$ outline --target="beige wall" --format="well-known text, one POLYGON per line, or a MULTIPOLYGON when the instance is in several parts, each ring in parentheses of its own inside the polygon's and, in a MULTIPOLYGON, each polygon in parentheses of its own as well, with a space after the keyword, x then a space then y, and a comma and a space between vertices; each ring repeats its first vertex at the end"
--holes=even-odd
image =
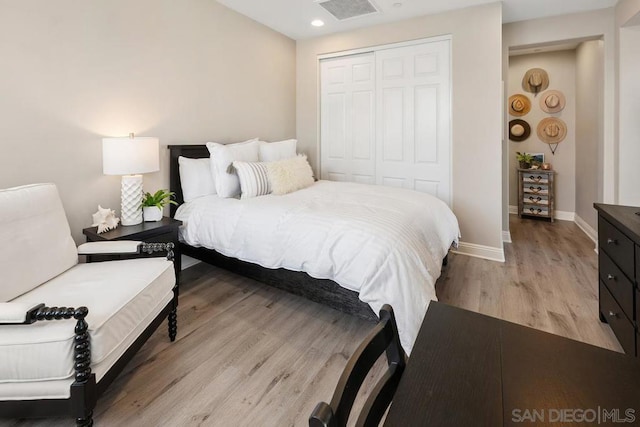
POLYGON ((453 172, 453 209, 460 222, 463 242, 490 247, 502 252, 501 231, 501 135, 502 131, 501 84, 501 4, 494 4, 430 16, 312 39, 299 41, 297 45, 297 135, 302 149, 307 152, 314 167, 318 167, 318 55, 322 54, 448 34, 452 34, 452 71, 453 83, 452 106, 453 172))
POLYGON ((637 164, 640 157, 640 78, 640 25, 620 28, 619 49, 620 56, 619 69, 619 83, 620 87, 619 100, 619 171, 620 175, 619 188, 619 203, 625 205, 640 206, 640 169, 637 164))
POLYGON ((575 180, 576 186, 576 216, 586 222, 593 230, 597 229, 597 214, 592 203, 602 201, 602 181, 597 178, 602 175, 602 168, 603 112, 603 92, 604 74, 603 43, 600 39, 581 43, 576 50, 576 172, 575 180))
MULTIPOLYGON (((211 140, 226 142, 257 136, 267 139, 295 137, 295 42, 213 1, 197 0, 97 0, 89 2, 62 0, 51 2, 36 0, 0 0, 0 115, 0 188, 45 181, 58 184, 75 239, 81 241, 81 229, 90 225, 91 215, 99 204, 119 210, 119 177, 103 176, 101 159, 101 137, 119 136, 134 132, 141 136, 159 136, 161 144, 202 143, 211 140)), ((161 172, 145 175, 145 189, 168 188, 168 150, 161 146, 161 172)))
POLYGON ((516 56, 509 57, 509 81, 507 97, 517 93, 524 94, 528 97, 531 103, 531 110, 527 115, 520 117, 511 116, 509 120, 519 118, 525 120, 531 126, 531 135, 527 140, 520 142, 509 141, 509 202, 511 206, 517 206, 517 167, 516 152, 541 153, 545 154, 545 161, 552 164, 553 168, 556 172, 556 211, 575 212, 575 152, 576 148, 575 127, 575 71, 575 50, 562 51, 516 56), (522 79, 527 70, 533 68, 541 68, 547 71, 549 78, 549 86, 547 90, 559 90, 565 95, 566 105, 562 111, 552 114, 544 112, 540 107, 541 94, 536 97, 522 89, 522 79), (555 154, 551 152, 550 146, 539 139, 536 131, 538 123, 546 117, 556 117, 562 119, 567 125, 567 136, 557 147, 555 154))
POLYGON ((615 203, 617 199, 618 168, 617 163, 616 74, 616 35, 615 12, 613 8, 582 13, 545 18, 507 24, 503 25, 503 41, 506 48, 551 44, 561 41, 599 38, 603 38, 604 74, 603 89, 604 93, 603 104, 603 135, 601 151, 602 155, 602 173, 598 178, 602 183, 602 200, 608 203, 615 203))

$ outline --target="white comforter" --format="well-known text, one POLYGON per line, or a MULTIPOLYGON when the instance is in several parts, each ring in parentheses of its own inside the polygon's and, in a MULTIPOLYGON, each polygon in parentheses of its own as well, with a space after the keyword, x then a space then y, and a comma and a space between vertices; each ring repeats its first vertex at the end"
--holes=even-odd
POLYGON ((360 299, 378 313, 384 303, 392 304, 396 316, 401 342, 406 352, 410 353, 430 300, 436 300, 435 283, 440 274, 442 261, 453 241, 457 242, 459 235, 457 219, 445 203, 430 195, 402 189, 341 182, 319 181, 310 187, 284 196, 271 195, 241 200, 210 196, 197 199, 181 205, 174 218, 184 221, 180 238, 189 245, 207 247, 225 255, 267 267, 303 271, 316 278, 331 279, 346 288, 358 292, 360 299))

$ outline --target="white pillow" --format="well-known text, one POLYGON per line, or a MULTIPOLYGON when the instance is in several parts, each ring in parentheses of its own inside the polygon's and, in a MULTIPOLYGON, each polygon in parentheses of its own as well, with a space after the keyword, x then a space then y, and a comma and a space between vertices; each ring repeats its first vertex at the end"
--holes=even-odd
POLYGON ((199 197, 216 194, 215 184, 211 170, 210 162, 210 158, 200 158, 196 159, 179 156, 178 159, 180 179, 184 202, 188 202, 199 197))
POLYGON ((229 168, 235 160, 240 161, 257 162, 259 146, 257 138, 240 143, 228 144, 224 145, 219 143, 209 142, 206 145, 210 153, 211 165, 213 175, 218 196, 225 198, 235 197, 240 194, 240 185, 237 174, 229 168))
POLYGON ((270 142, 260 141, 259 152, 259 160, 262 162, 271 162, 295 157, 297 148, 297 139, 290 139, 276 142, 270 142))
POLYGON ((273 194, 281 195, 293 192, 310 186, 314 183, 313 172, 307 160, 306 155, 299 155, 293 158, 281 160, 274 162, 267 163, 268 176, 273 194))
POLYGON ((256 162, 252 162, 234 161, 233 164, 239 179, 241 188, 241 198, 243 199, 255 197, 268 194, 271 192, 266 163, 256 162))

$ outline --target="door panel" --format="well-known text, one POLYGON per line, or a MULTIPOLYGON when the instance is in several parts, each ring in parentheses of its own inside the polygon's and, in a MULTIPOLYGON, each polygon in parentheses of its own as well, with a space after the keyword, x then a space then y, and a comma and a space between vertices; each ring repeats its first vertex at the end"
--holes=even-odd
POLYGON ((373 53, 335 58, 321 61, 321 179, 375 183, 375 58, 373 53))
POLYGON ((386 185, 398 183, 390 177, 404 177, 403 187, 434 194, 449 204, 451 199, 450 183, 450 42, 446 40, 398 48, 376 50, 376 92, 381 95, 377 96, 376 135, 377 151, 384 154, 376 159, 377 183, 386 185))

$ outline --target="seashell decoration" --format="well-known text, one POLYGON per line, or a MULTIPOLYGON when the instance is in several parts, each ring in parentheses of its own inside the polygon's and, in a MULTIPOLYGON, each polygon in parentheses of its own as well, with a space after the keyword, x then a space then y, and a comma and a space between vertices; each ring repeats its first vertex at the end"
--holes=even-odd
POLYGON ((92 215, 93 222, 92 226, 96 226, 99 228, 97 230, 98 234, 111 230, 116 228, 120 220, 120 219, 115 216, 115 211, 107 208, 102 208, 99 204, 98 211, 92 215))

